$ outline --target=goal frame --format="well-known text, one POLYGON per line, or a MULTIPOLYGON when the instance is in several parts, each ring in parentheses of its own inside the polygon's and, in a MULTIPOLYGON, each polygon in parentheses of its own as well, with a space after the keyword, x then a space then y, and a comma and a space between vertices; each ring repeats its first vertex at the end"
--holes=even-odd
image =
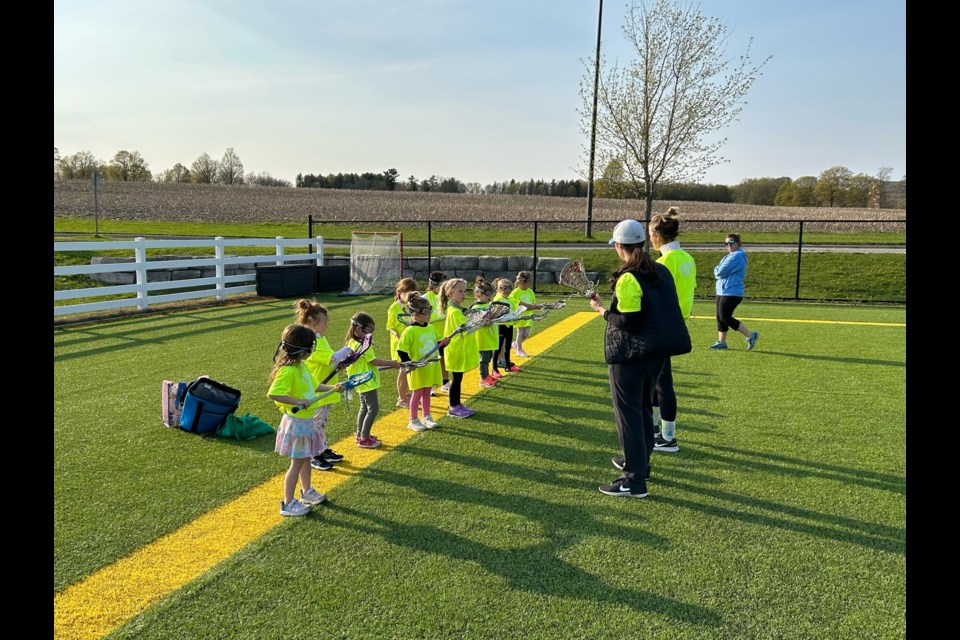
MULTIPOLYGON (((346 296, 383 295, 395 292, 396 282, 404 276, 403 262, 404 250, 403 233, 398 231, 352 231, 349 262, 350 270, 350 280, 348 290, 340 294, 346 296), (391 238, 396 238, 396 244, 399 254, 396 258, 396 276, 390 275, 381 283, 377 282, 382 276, 376 276, 373 283, 377 285, 370 289, 367 283, 368 278, 364 274, 364 270, 360 268, 358 258, 354 253, 354 244, 357 239, 367 236, 387 236, 391 238)), ((393 258, 380 257, 384 261, 392 261, 393 258)))

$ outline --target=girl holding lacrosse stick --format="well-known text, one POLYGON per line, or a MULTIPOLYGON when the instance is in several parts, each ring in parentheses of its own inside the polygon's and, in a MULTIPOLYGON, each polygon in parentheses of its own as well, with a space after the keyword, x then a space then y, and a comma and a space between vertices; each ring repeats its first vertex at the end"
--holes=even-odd
MULTIPOLYGON (((348 375, 370 371, 374 372, 371 380, 356 388, 359 395, 360 405, 357 417, 357 431, 356 438, 357 446, 361 448, 375 448, 381 446, 381 441, 371 434, 372 425, 379 412, 378 390, 381 385, 379 366, 399 369, 401 365, 400 361, 381 359, 376 357, 373 347, 369 346, 357 360, 348 366, 346 370, 348 375)), ((366 312, 357 312, 352 316, 345 340, 346 345, 356 352, 367 334, 373 334, 375 327, 374 319, 366 312)))
POLYGON ((690 352, 691 345, 671 273, 664 265, 653 262, 644 249, 645 236, 642 224, 635 220, 624 220, 616 225, 611 242, 623 263, 610 280, 614 292, 608 309, 604 308, 600 295, 590 297, 590 306, 603 316, 606 322, 604 349, 616 425, 623 456, 621 467, 617 458, 613 458, 614 465, 622 471, 622 476, 598 489, 606 495, 642 498, 648 496, 646 482, 650 474, 650 456, 654 447, 652 400, 658 378, 668 356, 690 352))
MULTIPOLYGON (((306 365, 312 375, 314 384, 318 385, 352 352, 348 346, 335 352, 325 337, 329 319, 327 309, 318 303, 300 299, 294 305, 298 323, 306 326, 315 332, 316 344, 313 351, 306 360, 306 365)), ((325 434, 325 428, 332 405, 339 400, 340 396, 331 394, 317 401, 317 409, 313 416, 314 421, 320 431, 325 434)), ((332 469, 334 463, 342 461, 343 456, 325 447, 322 452, 312 458, 310 465, 313 469, 324 471, 332 469)))
MULTIPOLYGON (((408 308, 414 323, 403 330, 398 346, 398 357, 404 363, 415 362, 434 351, 441 338, 435 326, 429 323, 432 308, 428 300, 424 297, 414 294, 407 299, 408 308)), ((438 426, 431 415, 431 393, 432 387, 441 383, 440 361, 438 360, 409 370, 409 386, 412 392, 409 404, 410 418, 408 428, 420 432, 438 426), (423 420, 418 419, 418 411, 422 407, 423 420)))
MULTIPOLYGON (((669 269, 673 277, 682 314, 685 319, 691 315, 696 285, 696 266, 693 258, 681 248, 676 238, 679 234, 679 226, 678 213, 676 207, 670 207, 666 214, 657 214, 652 217, 648 230, 652 246, 661 253, 657 261, 669 269)), ((667 357, 656 385, 653 403, 654 451, 669 452, 679 451, 675 433, 677 408, 676 394, 673 386, 671 358, 667 357)))
MULTIPOLYGON (((390 358, 398 361, 397 348, 401 334, 408 326, 402 321, 400 316, 407 313, 406 303, 409 295, 417 292, 417 282, 411 278, 403 278, 396 284, 395 299, 388 309, 386 327, 390 335, 390 358)), ((407 408, 410 394, 406 371, 402 370, 397 374, 397 407, 407 408)))
MULTIPOLYGON (((501 374, 498 378, 502 376, 501 368, 505 372, 520 372, 521 368, 515 365, 510 358, 510 351, 513 338, 513 322, 508 322, 498 323, 498 349, 496 355, 494 371, 501 374)), ((503 300, 510 304, 510 313, 515 313, 518 307, 516 299, 511 297, 513 285, 507 278, 496 278, 493 283, 496 290, 493 301, 503 300)))
MULTIPOLYGON (((445 317, 443 313, 440 309, 439 298, 440 287, 447 279, 447 275, 441 271, 434 271, 429 274, 427 291, 425 295, 433 310, 431 313, 430 324, 434 325, 438 333, 443 335, 445 324, 445 317)), ((443 357, 445 347, 441 347, 440 352, 441 359, 440 363, 441 367, 442 385, 439 389, 441 393, 449 393, 449 377, 443 357)), ((432 390, 430 395, 436 395, 432 390)))
MULTIPOLYGON (((478 386, 487 388, 494 387, 501 376, 498 370, 495 355, 499 342, 498 328, 492 324, 479 328, 475 334, 480 357, 479 368, 480 381, 478 386), (490 371, 491 362, 493 366, 493 372, 490 371)), ((483 311, 489 308, 495 288, 481 276, 475 278, 474 295, 477 301, 470 308, 483 311)))
POLYGON ((462 306, 465 297, 467 282, 461 278, 453 278, 445 281, 441 287, 439 302, 442 314, 446 316, 444 336, 453 336, 444 349, 444 358, 447 371, 451 375, 448 416, 459 418, 468 418, 476 412, 461 403, 461 386, 464 372, 478 367, 480 358, 476 338, 468 333, 460 333, 454 335, 456 329, 467 321, 462 306))
POLYGON ((343 389, 341 384, 332 385, 316 384, 306 363, 317 342, 315 330, 300 324, 291 324, 285 328, 274 356, 274 366, 269 377, 270 384, 267 397, 275 403, 283 415, 275 439, 275 451, 292 459, 284 480, 284 499, 281 503, 280 515, 285 516, 303 516, 311 511, 312 505, 324 502, 327 497, 312 488, 310 459, 326 449, 324 425, 316 422, 318 403, 315 399, 317 392, 343 389), (299 500, 294 496, 298 477, 301 484, 301 496, 299 500), (307 409, 303 418, 297 417, 294 410, 302 407, 307 409))
MULTIPOLYGON (((536 296, 530 285, 534 275, 528 270, 518 271, 515 281, 515 288, 510 294, 510 300, 515 301, 518 308, 522 306, 524 310, 535 309, 542 309, 543 305, 536 304, 536 296)), ((523 341, 530 333, 533 322, 529 319, 524 319, 514 323, 517 330, 516 340, 512 345, 517 356, 525 358, 529 357, 523 349, 523 341)))

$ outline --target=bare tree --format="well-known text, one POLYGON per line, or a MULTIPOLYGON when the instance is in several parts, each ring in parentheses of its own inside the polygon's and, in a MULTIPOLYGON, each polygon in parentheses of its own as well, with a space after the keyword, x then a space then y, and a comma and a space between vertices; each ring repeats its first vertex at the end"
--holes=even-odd
POLYGON ((190 179, 191 183, 208 184, 212 183, 216 180, 218 172, 218 163, 210 157, 207 153, 204 153, 191 164, 190 179))
POLYGON ((82 151, 75 154, 63 157, 59 160, 57 174, 62 179, 89 179, 95 170, 103 173, 103 163, 99 160, 89 151, 82 151))
POLYGON ((877 185, 877 206, 882 209, 886 203, 885 197, 886 183, 889 182, 892 175, 893 169, 892 167, 884 166, 879 168, 876 175, 877 185))
MULTIPOLYGON (((637 196, 645 200, 645 220, 649 222, 657 187, 662 182, 689 182, 701 179, 709 167, 728 161, 717 154, 727 139, 709 142, 708 137, 737 119, 749 90, 770 56, 754 67, 750 60, 751 38, 745 52, 736 61, 726 57, 727 26, 718 19, 704 16, 697 5, 678 4, 670 0, 655 0, 650 7, 632 0, 622 32, 632 46, 636 57, 624 66, 601 59, 604 69, 599 87, 596 131, 598 164, 602 166, 613 160, 619 161, 637 196)), ((589 135, 592 118, 594 59, 585 62, 586 72, 581 81, 580 92, 583 103, 580 113, 584 132, 589 135)))
POLYGON ((228 148, 220 162, 217 174, 217 182, 228 185, 244 183, 243 165, 233 148, 228 148))

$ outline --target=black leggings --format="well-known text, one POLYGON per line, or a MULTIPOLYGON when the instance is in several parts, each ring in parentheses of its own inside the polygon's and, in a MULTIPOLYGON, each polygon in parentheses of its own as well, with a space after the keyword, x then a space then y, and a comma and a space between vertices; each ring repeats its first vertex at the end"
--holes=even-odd
POLYGON ((727 332, 729 327, 735 331, 739 329, 741 322, 733 317, 733 313, 736 308, 743 300, 743 296, 717 296, 716 301, 716 308, 717 328, 719 332, 727 332))
POLYGON ((672 375, 671 360, 668 356, 665 361, 657 381, 653 401, 653 406, 661 409, 661 419, 668 422, 674 422, 676 418, 677 406, 676 395, 673 384, 672 375))
POLYGON ((454 407, 461 404, 461 391, 462 381, 464 373, 462 372, 448 372, 451 376, 451 380, 449 390, 449 407, 454 407))
POLYGON ((514 364, 510 359, 511 344, 513 340, 513 326, 500 324, 498 328, 499 342, 499 347, 497 353, 496 359, 504 362, 507 369, 514 364))

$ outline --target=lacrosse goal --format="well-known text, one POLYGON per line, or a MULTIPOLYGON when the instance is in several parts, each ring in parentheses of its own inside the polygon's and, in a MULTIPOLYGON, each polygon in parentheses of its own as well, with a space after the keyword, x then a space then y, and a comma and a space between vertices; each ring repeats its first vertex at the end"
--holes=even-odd
POLYGON ((350 282, 349 289, 341 295, 373 295, 394 293, 397 283, 402 277, 402 263, 403 251, 402 232, 352 232, 350 259, 350 282))

